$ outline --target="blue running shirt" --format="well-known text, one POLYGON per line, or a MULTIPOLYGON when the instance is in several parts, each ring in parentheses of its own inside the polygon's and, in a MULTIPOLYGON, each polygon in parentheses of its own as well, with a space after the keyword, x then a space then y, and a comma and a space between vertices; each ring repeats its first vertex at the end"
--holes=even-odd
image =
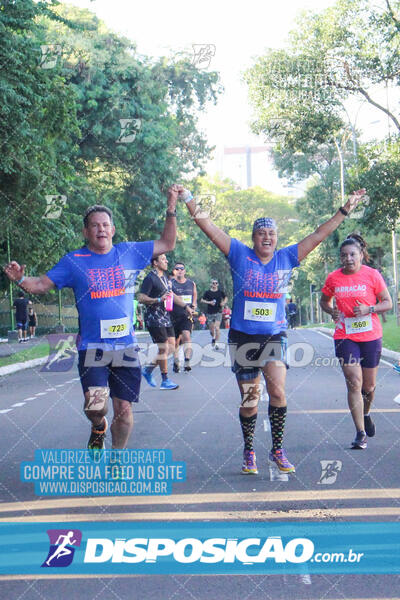
POLYGON ((125 242, 114 245, 108 254, 97 254, 84 247, 66 254, 47 274, 58 289, 69 286, 73 289, 79 317, 79 335, 77 339, 77 348, 81 350, 101 344, 107 344, 111 347, 130 345, 135 342, 133 316, 134 285, 138 273, 148 265, 153 254, 154 241, 146 242, 125 242))
POLYGON ((263 265, 253 250, 236 239, 232 239, 229 254, 227 258, 230 264, 233 283, 233 304, 231 324, 231 328, 250 334, 260 334, 273 335, 288 328, 285 313, 285 295, 288 291, 288 286, 293 268, 299 266, 298 255, 298 243, 274 252, 272 260, 268 263, 263 265))

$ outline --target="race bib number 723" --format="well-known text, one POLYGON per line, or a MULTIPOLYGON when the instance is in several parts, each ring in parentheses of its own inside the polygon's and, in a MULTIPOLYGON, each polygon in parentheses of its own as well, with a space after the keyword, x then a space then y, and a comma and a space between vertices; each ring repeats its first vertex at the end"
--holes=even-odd
POLYGON ((125 318, 117 319, 101 320, 100 323, 101 332, 100 335, 101 338, 117 338, 126 336, 129 332, 129 320, 126 316, 125 318))

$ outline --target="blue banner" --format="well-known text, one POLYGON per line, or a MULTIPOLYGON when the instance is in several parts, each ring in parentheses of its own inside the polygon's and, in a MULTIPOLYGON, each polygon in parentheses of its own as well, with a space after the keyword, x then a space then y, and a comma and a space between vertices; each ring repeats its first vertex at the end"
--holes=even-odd
POLYGON ((260 523, 248 522, 192 523, 117 522, 109 523, 80 522, 76 523, 0 523, 0 574, 133 574, 290 574, 373 573, 400 573, 400 522, 365 523, 353 522, 329 523, 304 522, 286 523, 260 523))
POLYGON ((85 496, 126 495, 132 496, 143 495, 167 495, 172 493, 172 483, 186 480, 186 466, 184 462, 173 461, 171 451, 164 449, 104 450, 89 451, 85 449, 40 449, 35 451, 35 461, 20 462, 20 481, 33 483, 36 496, 85 496))

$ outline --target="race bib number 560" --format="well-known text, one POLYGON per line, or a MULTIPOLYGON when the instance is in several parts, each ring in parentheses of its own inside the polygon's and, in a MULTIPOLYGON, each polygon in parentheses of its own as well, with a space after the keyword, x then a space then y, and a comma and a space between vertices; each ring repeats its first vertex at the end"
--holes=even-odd
POLYGON ((345 324, 346 334, 352 334, 366 332, 372 330, 372 318, 370 314, 361 317, 345 318, 345 324))
POLYGON ((261 321, 271 321, 271 322, 275 320, 277 304, 269 302, 261 302, 245 301, 244 312, 244 320, 261 321))
POLYGON ((126 316, 125 318, 117 319, 101 320, 100 323, 101 332, 100 334, 101 338, 117 338, 126 336, 129 332, 129 320, 126 316))

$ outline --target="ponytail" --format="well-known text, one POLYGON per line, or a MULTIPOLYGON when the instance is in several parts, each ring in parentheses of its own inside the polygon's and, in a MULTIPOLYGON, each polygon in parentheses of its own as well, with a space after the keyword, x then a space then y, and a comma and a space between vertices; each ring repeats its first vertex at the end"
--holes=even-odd
POLYGON ((371 259, 367 250, 367 244, 361 235, 354 232, 350 234, 345 239, 340 246, 340 250, 347 245, 356 245, 363 254, 363 258, 365 259, 365 262, 370 262, 371 259))

